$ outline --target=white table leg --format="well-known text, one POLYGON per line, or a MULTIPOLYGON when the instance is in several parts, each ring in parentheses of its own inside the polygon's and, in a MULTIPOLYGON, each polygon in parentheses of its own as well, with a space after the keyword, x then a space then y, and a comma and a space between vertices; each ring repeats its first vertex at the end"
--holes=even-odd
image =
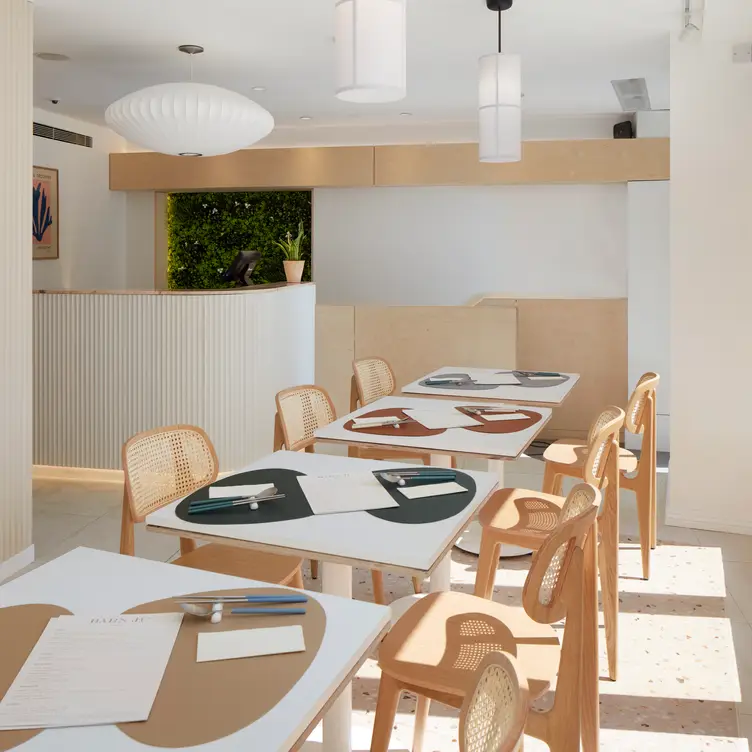
MULTIPOLYGON (((323 752, 351 752, 352 684, 347 684, 343 689, 326 714, 323 720, 323 752)), ((352 598, 352 570, 350 566, 326 562, 322 562, 322 592, 346 598, 352 598)))
POLYGON ((442 592, 451 590, 451 580, 450 576, 451 568, 451 553, 447 553, 444 557, 437 565, 430 576, 429 583, 429 592, 442 592))
MULTIPOLYGON (((480 554, 480 549, 482 533, 482 528, 478 522, 473 521, 454 545, 462 551, 476 555, 480 554)), ((500 558, 508 558, 530 554, 531 550, 511 545, 502 545, 500 551, 500 558)), ((504 487, 504 460, 488 460, 488 471, 496 474, 499 480, 499 489, 504 487)))

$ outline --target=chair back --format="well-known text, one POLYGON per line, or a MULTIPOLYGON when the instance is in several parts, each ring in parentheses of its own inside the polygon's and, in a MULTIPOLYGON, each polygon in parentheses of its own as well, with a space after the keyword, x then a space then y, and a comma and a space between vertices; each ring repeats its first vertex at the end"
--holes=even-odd
POLYGON ((459 752, 512 752, 519 748, 529 710, 529 692, 526 679, 519 670, 515 659, 507 653, 493 652, 487 654, 476 673, 477 680, 474 690, 466 695, 461 709, 459 723, 459 752))
POLYGON ((585 538, 593 527, 601 500, 601 492, 594 486, 587 483, 579 483, 573 487, 567 497, 560 513, 556 528, 546 539, 535 555, 523 589, 523 606, 530 617, 540 623, 552 624, 564 618, 570 605, 578 602, 577 591, 582 589, 582 583, 568 582, 570 567, 578 552, 583 551, 585 538))
MULTIPOLYGON (((621 408, 614 406, 609 406, 602 411, 591 427, 588 436, 588 453, 584 466, 584 481, 602 489, 605 479, 610 453, 615 448, 618 453, 618 444, 619 434, 624 424, 625 414, 621 408)), ((619 458, 615 453, 614 457, 619 458)))
MULTIPOLYGON (((311 385, 304 385, 281 391, 276 396, 277 413, 275 420, 283 449, 298 451, 312 445, 314 440, 314 431, 336 420, 336 413, 330 397, 324 389, 311 385)), ((280 448, 275 439, 275 450, 280 448)))
POLYGON ((353 373, 351 395, 351 410, 357 409, 358 406, 362 407, 376 400, 393 394, 396 387, 396 382, 393 370, 387 361, 381 358, 371 357, 352 361, 353 373))
POLYGON ((176 425, 140 433, 127 440, 122 451, 122 459, 125 481, 125 495, 133 522, 142 522, 147 514, 214 481, 218 474, 218 459, 213 446, 206 433, 201 428, 185 425, 176 425))
POLYGON ((630 433, 637 434, 642 433, 645 429, 648 417, 646 409, 655 410, 655 396, 660 376, 653 372, 646 372, 639 380, 631 396, 627 407, 625 424, 626 428, 630 433))

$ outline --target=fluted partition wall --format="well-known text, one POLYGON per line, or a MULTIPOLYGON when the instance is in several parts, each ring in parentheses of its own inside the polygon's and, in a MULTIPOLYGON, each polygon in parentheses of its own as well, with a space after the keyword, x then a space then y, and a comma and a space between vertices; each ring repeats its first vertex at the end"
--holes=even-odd
POLYGON ((34 464, 88 468, 119 468, 122 443, 132 434, 158 426, 189 422, 206 430, 217 448, 221 471, 237 469, 272 450, 274 397, 278 390, 313 380, 315 288, 312 284, 222 293, 35 293, 34 298, 34 464))
POLYGON ((0 367, 0 581, 33 560, 31 520, 31 269, 32 84, 32 5, 25 0, 0 0, 0 356, 2 360, 0 367))

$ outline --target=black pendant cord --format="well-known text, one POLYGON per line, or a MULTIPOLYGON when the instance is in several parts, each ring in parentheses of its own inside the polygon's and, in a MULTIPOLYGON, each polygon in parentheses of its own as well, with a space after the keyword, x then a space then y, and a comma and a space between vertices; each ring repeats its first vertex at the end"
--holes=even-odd
POLYGON ((500 9, 498 12, 498 52, 501 53, 502 51, 502 14, 500 9))

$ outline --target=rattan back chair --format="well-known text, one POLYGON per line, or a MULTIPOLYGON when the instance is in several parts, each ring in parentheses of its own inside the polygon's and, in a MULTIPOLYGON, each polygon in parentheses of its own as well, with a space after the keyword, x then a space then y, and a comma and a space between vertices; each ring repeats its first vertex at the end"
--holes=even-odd
MULTIPOLYGON (((416 602, 394 625, 379 648, 379 664, 382 671, 371 752, 387 752, 400 693, 407 691, 460 708, 477 684, 476 674, 487 654, 502 651, 516 655, 520 673, 526 677, 532 702, 539 699, 555 684, 554 702, 548 710, 530 710, 524 732, 544 741, 553 752, 579 752, 581 740, 583 751, 594 752, 598 749, 597 573, 596 550, 599 491, 591 485, 583 485, 576 494, 569 495, 559 523, 535 554, 523 590, 521 609, 459 592, 433 593, 416 602), (561 640, 551 625, 565 618, 561 640)), ((429 704, 422 701, 416 714, 416 734, 422 735, 429 704)), ((412 749, 422 748, 419 735, 412 749)))
POLYGON ((519 749, 529 709, 529 691, 525 677, 521 673, 516 661, 509 653, 495 652, 486 655, 477 672, 477 680, 472 693, 467 695, 461 709, 459 723, 459 752, 514 752, 519 749))
MULTIPOLYGON (((139 433, 128 440, 123 447, 124 492, 121 531, 120 554, 135 555, 135 523, 142 523, 148 514, 215 481, 219 471, 217 454, 207 434, 196 426, 176 425, 139 433)), ((181 555, 173 564, 303 588, 301 558, 259 552, 222 545, 212 544, 196 548, 195 541, 188 538, 180 538, 181 555)))
POLYGON ((323 388, 312 385, 302 385, 283 390, 275 396, 276 405, 274 451, 282 448, 292 451, 313 451, 314 431, 333 422, 336 418, 335 408, 329 395, 323 388))
POLYGON ((396 387, 396 382, 393 370, 390 365, 385 359, 374 357, 354 360, 352 364, 353 372, 351 383, 351 396, 350 409, 353 411, 379 399, 394 394, 396 387))

